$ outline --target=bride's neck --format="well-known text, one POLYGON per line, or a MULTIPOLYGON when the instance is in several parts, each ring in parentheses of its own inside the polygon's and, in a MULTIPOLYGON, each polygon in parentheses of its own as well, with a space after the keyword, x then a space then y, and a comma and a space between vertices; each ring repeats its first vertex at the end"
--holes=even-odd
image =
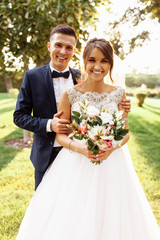
POLYGON ((101 81, 94 81, 86 80, 85 83, 85 87, 87 90, 88 91, 95 92, 99 92, 100 93, 104 91, 104 87, 106 87, 106 85, 103 80, 101 81))

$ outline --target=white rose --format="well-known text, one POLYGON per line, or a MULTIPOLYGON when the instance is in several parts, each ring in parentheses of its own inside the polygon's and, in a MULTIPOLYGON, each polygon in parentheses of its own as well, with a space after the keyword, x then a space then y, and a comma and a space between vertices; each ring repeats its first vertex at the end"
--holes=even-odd
POLYGON ((101 138, 105 140, 113 140, 114 138, 114 136, 112 135, 108 135, 110 136, 102 136, 101 138))
POLYGON ((89 137, 93 139, 95 139, 93 138, 97 135, 101 135, 101 137, 104 136, 105 132, 105 127, 101 126, 97 126, 99 125, 92 127, 90 131, 88 133, 89 137))
POLYGON ((112 114, 104 112, 102 112, 101 115, 102 122, 103 124, 108 123, 111 125, 113 125, 114 124, 113 119, 113 118, 112 114))
POLYGON ((99 110, 97 108, 93 106, 89 106, 87 109, 87 114, 89 117, 93 117, 94 119, 94 117, 99 115, 99 110))
POLYGON ((123 111, 123 110, 116 112, 116 116, 118 121, 122 119, 123 111))

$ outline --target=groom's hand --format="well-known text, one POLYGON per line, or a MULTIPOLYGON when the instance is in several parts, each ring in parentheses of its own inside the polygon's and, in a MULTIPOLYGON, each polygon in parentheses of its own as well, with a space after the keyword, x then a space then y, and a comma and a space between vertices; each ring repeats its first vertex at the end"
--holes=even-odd
POLYGON ((60 117, 63 113, 63 111, 61 111, 55 114, 54 115, 53 119, 52 119, 50 127, 52 131, 56 132, 57 133, 63 134, 67 134, 68 130, 68 127, 65 125, 70 124, 70 121, 66 119, 60 119, 60 117))
POLYGON ((122 103, 120 104, 122 104, 122 108, 127 112, 130 112, 131 110, 131 106, 130 99, 123 99, 122 103))

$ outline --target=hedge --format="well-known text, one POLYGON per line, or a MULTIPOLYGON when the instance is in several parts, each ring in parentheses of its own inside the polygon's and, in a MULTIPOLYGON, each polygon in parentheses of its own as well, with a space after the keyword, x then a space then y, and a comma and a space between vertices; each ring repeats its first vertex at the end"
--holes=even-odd
POLYGON ((147 88, 153 88, 160 87, 160 74, 149 75, 147 74, 127 74, 126 77, 126 86, 129 87, 139 87, 143 84, 146 84, 147 86, 147 88))

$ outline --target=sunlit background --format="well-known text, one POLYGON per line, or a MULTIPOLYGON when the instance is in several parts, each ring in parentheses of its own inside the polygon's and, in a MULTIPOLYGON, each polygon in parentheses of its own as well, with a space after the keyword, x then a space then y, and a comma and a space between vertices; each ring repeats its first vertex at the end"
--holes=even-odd
MULTIPOLYGON (((133 27, 127 23, 122 25, 121 28, 122 33, 121 40, 125 42, 128 39, 132 37, 134 33, 145 30, 149 32, 150 36, 150 39, 143 42, 143 45, 140 47, 135 47, 132 53, 128 54, 123 61, 126 68, 126 73, 133 73, 156 74, 160 74, 160 25, 157 19, 152 19, 148 16, 146 20, 138 26, 133 27)), ((110 40, 110 36, 112 33, 107 30, 108 23, 108 19, 110 21, 114 21, 122 16, 128 7, 138 6, 136 0, 115 0, 117 1, 112 0, 111 10, 110 14, 106 13, 105 5, 98 7, 99 14, 97 15, 98 19, 96 26, 96 31, 90 30, 90 37, 96 37, 94 36, 102 37, 107 38, 105 39, 110 40)), ((123 49, 127 51, 127 42, 125 47, 125 44, 123 49)))

